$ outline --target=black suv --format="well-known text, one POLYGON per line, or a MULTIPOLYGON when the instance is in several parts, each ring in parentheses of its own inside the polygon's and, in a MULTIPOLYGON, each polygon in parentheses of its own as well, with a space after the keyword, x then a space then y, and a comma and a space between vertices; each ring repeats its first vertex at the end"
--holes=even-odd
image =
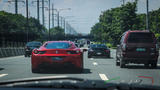
POLYGON ((28 42, 25 47, 25 55, 23 56, 27 57, 28 55, 28 58, 31 54, 33 49, 38 48, 43 44, 41 42, 33 41, 32 42, 28 42))

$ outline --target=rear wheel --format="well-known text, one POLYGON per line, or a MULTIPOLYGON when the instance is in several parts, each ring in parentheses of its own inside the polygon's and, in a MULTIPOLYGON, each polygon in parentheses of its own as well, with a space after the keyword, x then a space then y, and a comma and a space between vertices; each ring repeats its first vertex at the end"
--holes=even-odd
POLYGON ((157 63, 152 63, 151 66, 152 68, 156 68, 157 67, 157 63))
POLYGON ((90 54, 89 56, 88 54, 88 58, 91 58, 90 54))
POLYGON ((143 65, 146 67, 149 67, 149 64, 147 63, 143 65))

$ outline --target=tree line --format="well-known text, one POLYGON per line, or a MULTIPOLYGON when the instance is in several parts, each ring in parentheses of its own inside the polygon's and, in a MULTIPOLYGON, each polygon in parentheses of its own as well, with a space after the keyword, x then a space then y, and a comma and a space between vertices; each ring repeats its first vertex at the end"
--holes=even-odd
MULTIPOLYGON (((138 0, 134 1, 136 2, 129 2, 126 4, 119 7, 110 9, 103 12, 102 13, 99 17, 99 22, 94 25, 91 29, 91 30, 90 34, 93 39, 93 40, 101 42, 106 42, 110 43, 115 46, 118 44, 121 36, 125 31, 132 30, 146 30, 146 14, 142 14, 136 13, 137 11, 137 2, 138 0)), ((159 32, 160 34, 160 9, 152 11, 149 12, 149 25, 150 31, 154 32, 155 33, 157 38, 159 39, 160 35, 159 32)))
MULTIPOLYGON (((26 17, 25 17, 20 14, 14 14, 3 11, 0 11, 0 45, 2 45, 2 42, 27 42, 27 31, 26 26, 27 28, 27 22, 26 24, 27 20, 26 17)), ((42 26, 38 20, 32 17, 30 17, 28 21, 29 22, 28 29, 28 37, 29 41, 36 40, 42 40, 42 39, 46 37, 44 37, 47 31, 47 30, 43 25, 42 26)))

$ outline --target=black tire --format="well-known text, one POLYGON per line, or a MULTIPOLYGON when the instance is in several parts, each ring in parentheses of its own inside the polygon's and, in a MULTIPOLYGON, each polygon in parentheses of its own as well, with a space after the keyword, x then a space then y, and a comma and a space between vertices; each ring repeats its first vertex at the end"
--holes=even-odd
POLYGON ((147 63, 143 65, 146 67, 149 67, 149 64, 147 63))
POLYGON ((24 56, 25 57, 27 57, 26 53, 24 56))
POLYGON ((37 67, 36 69, 32 69, 32 73, 40 73, 40 71, 37 67))
POLYGON ((116 66, 120 66, 120 62, 117 62, 116 60, 116 66))
POLYGON ((157 67, 157 63, 152 63, 151 66, 152 68, 156 68, 157 67))
POLYGON ((91 58, 90 54, 89 56, 88 54, 88 58, 91 58))

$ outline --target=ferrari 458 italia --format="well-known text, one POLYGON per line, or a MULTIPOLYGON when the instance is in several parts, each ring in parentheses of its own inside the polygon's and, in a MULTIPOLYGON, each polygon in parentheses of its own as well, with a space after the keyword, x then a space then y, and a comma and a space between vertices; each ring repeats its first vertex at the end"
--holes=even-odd
POLYGON ((49 68, 51 70, 60 69, 60 68, 64 69, 72 67, 71 68, 72 71, 75 67, 75 71, 76 70, 80 72, 84 71, 83 70, 83 51, 87 51, 84 49, 85 50, 80 50, 82 49, 76 47, 74 43, 70 41, 49 41, 45 43, 38 49, 34 49, 32 52, 31 62, 32 64, 32 71, 33 73, 40 72, 42 70, 46 70, 44 69, 49 68), (51 69, 52 68, 54 69, 51 69))

